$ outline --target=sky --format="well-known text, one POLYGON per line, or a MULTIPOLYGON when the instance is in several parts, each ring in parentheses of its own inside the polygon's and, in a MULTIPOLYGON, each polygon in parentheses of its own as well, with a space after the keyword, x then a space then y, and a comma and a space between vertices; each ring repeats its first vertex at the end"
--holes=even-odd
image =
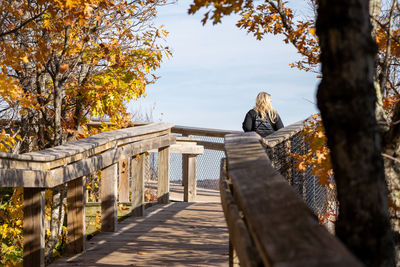
POLYGON ((195 15, 188 15, 187 10, 191 1, 177 1, 179 2, 159 9, 156 25, 164 24, 169 34, 167 38, 167 45, 172 49, 173 55, 170 59, 166 59, 155 75, 162 76, 156 83, 147 87, 147 96, 128 104, 128 111, 151 114, 154 121, 160 121, 187 126, 231 130, 241 130, 241 126, 246 113, 254 107, 257 94, 261 91, 265 91, 271 94, 273 107, 277 110, 285 125, 297 122, 317 112, 315 97, 316 88, 319 82, 315 73, 308 73, 291 67, 288 65, 300 59, 294 47, 282 41, 282 37, 269 35, 261 41, 257 41, 253 36, 237 28, 235 24, 237 17, 232 16, 224 17, 221 24, 215 25, 207 23, 204 27, 201 22, 203 11, 195 15))

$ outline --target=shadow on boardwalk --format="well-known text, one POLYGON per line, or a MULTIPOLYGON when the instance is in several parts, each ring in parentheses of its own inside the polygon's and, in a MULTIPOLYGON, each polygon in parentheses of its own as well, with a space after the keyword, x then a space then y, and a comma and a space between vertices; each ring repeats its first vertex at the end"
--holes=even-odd
POLYGON ((193 203, 173 202, 166 205, 157 205, 146 210, 146 216, 139 218, 130 217, 119 224, 119 230, 114 233, 101 233, 88 242, 86 252, 68 259, 64 258, 57 261, 49 266, 228 266, 228 235, 223 213, 220 203, 193 203))

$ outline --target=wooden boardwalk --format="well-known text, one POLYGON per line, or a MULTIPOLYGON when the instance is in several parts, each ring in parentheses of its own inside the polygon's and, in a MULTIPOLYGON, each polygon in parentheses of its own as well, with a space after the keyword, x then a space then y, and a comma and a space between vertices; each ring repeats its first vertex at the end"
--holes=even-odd
MULTIPOLYGON (((156 205, 146 210, 145 216, 137 218, 131 217, 118 224, 118 231, 114 233, 100 233, 88 242, 86 252, 70 258, 59 259, 50 266, 228 266, 228 234, 222 209, 217 191, 207 190, 199 190, 198 194, 200 202, 192 203, 174 202, 164 205, 156 205), (214 201, 207 203, 207 199, 214 201)), ((170 198, 180 197, 176 192, 170 198)))

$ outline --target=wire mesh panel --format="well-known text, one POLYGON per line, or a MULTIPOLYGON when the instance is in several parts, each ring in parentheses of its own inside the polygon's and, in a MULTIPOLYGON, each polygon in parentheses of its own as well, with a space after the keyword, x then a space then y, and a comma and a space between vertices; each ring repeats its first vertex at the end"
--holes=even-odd
POLYGON ((305 171, 299 171, 294 167, 294 159, 291 155, 292 153, 299 154, 305 154, 308 149, 304 139, 299 129, 297 133, 289 137, 284 139, 279 143, 275 145, 266 147, 266 151, 274 167, 283 175, 309 206, 317 215, 321 221, 331 214, 336 215, 337 213, 337 205, 336 192, 334 186, 329 187, 327 186, 321 186, 317 178, 311 174, 311 168, 309 168, 305 171))
MULTIPOLYGON (((197 156, 197 170, 196 175, 197 187, 218 190, 218 181, 220 174, 220 163, 221 159, 225 156, 223 151, 220 151, 208 149, 204 149, 204 153, 197 156)), ((182 184, 182 154, 170 154, 170 183, 182 184)), ((198 136, 192 136, 193 138, 198 140, 211 142, 218 143, 223 143, 223 138, 216 137, 198 136)))
POLYGON ((156 201, 157 199, 158 167, 158 153, 156 152, 152 152, 142 155, 145 157, 144 162, 144 181, 145 193, 144 191, 145 197, 145 202, 149 202, 156 201))
POLYGON ((182 154, 171 153, 170 156, 170 183, 181 185, 183 184, 182 171, 182 154))
MULTIPOLYGON (((202 188, 218 190, 218 180, 220 176, 220 166, 221 160, 225 155, 224 151, 220 151, 208 149, 204 149, 204 154, 198 156, 197 167, 197 176, 196 178, 198 187, 202 188)), ((194 137, 200 140, 217 143, 223 143, 225 139, 218 137, 196 136, 194 137)))

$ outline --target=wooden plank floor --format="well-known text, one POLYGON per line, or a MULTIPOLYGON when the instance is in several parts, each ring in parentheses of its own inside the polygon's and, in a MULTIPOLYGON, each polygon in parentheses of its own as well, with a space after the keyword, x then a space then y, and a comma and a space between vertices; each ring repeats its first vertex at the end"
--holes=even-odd
MULTIPOLYGON (((119 231, 114 233, 102 233, 97 235, 87 243, 87 249, 85 253, 66 259, 60 259, 49 266, 228 266, 228 234, 221 204, 217 202, 204 202, 207 198, 202 198, 203 202, 190 203, 178 202, 172 202, 166 205, 156 205, 146 210, 146 216, 139 218, 131 217, 119 223, 119 231)), ((209 195, 213 192, 208 190, 205 194, 209 195)), ((215 190, 213 200, 218 200, 215 196, 215 190)))

